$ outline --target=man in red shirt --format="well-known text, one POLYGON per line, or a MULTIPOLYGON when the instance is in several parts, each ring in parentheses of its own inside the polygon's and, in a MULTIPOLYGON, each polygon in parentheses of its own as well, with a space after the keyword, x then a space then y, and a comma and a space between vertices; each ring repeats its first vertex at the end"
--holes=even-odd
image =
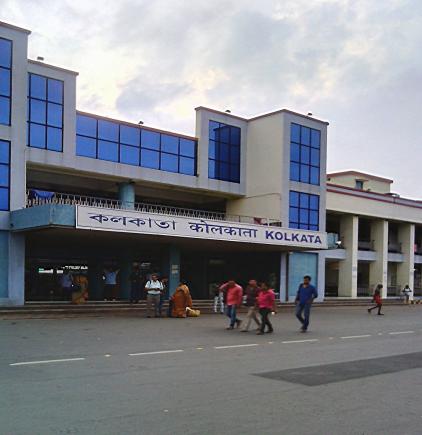
POLYGON ((273 327, 269 319, 270 312, 276 312, 275 299, 275 294, 273 290, 269 288, 265 282, 260 285, 261 290, 258 295, 257 301, 261 318, 261 324, 260 329, 257 333, 257 335, 262 335, 265 331, 265 325, 268 328, 266 332, 271 334, 273 331, 273 327))
POLYGON ((242 305, 243 290, 241 286, 232 279, 226 283, 220 286, 220 291, 224 292, 226 296, 226 314, 230 319, 230 323, 228 328, 225 329, 231 330, 234 329, 235 323, 237 328, 239 327, 242 321, 237 318, 237 309, 242 305))

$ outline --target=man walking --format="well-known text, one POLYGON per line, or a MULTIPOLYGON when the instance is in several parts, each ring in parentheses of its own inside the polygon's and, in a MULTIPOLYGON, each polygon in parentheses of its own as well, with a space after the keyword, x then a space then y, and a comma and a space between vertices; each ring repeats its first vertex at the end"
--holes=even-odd
POLYGON ((257 316, 257 297, 260 290, 256 280, 252 279, 249 282, 245 292, 246 294, 246 302, 245 304, 248 308, 245 325, 241 332, 248 332, 250 326, 253 319, 259 329, 261 325, 259 320, 257 316))
POLYGON ((378 284, 374 292, 373 299, 373 301, 376 305, 371 308, 368 309, 368 313, 371 313, 373 309, 378 309, 378 315, 384 315, 381 311, 382 307, 382 303, 381 292, 383 288, 383 286, 382 284, 378 284))
POLYGON ((227 283, 223 284, 220 288, 221 291, 225 292, 226 296, 226 314, 230 319, 230 324, 226 329, 230 330, 234 329, 234 326, 239 327, 242 321, 237 318, 237 308, 241 306, 242 303, 243 291, 242 287, 233 280, 229 280, 227 283))
POLYGON ((312 278, 307 274, 303 279, 303 283, 299 287, 296 297, 295 304, 296 302, 296 318, 300 321, 302 325, 301 330, 302 333, 306 333, 309 325, 310 313, 312 304, 314 299, 318 297, 318 294, 316 288, 310 284, 312 278), (304 314, 304 317, 301 315, 304 314))
POLYGON ((158 280, 158 276, 156 274, 152 274, 151 279, 147 282, 145 286, 145 290, 147 293, 147 317, 150 318, 151 316, 151 311, 152 305, 154 308, 154 316, 159 318, 159 311, 160 297, 163 290, 163 284, 158 280))

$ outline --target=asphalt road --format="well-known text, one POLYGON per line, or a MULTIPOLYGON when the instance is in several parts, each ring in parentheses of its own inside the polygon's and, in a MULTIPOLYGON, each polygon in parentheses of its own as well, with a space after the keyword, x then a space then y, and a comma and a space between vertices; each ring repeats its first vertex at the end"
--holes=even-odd
POLYGON ((226 320, 222 315, 210 315, 192 319, 150 319, 131 317, 71 318, 29 320, 0 320, 0 434, 149 434, 308 434, 422 434, 422 353, 422 306, 407 307, 386 307, 384 317, 368 314, 364 308, 319 308, 314 310, 309 334, 300 334, 293 313, 284 311, 273 318, 275 334, 261 336, 225 330, 226 320))

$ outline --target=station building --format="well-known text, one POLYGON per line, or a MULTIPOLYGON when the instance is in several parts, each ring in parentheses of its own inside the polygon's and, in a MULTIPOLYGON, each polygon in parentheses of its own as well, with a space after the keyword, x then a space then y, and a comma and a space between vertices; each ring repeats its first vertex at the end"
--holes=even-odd
POLYGON ((194 299, 210 299, 217 284, 233 277, 244 285, 250 277, 265 281, 276 289, 282 302, 291 301, 304 274, 310 274, 319 290, 319 298, 368 296, 372 285, 381 281, 387 293, 396 296, 399 287, 405 283, 421 289, 422 203, 400 198, 390 193, 390 180, 353 172, 326 175, 327 122, 311 116, 283 109, 247 119, 233 114, 204 107, 196 107, 195 136, 190 136, 80 111, 76 107, 76 72, 28 59, 27 54, 29 31, 0 22, 0 305, 21 305, 28 301, 61 299, 56 286, 65 267, 88 275, 90 300, 103 300, 103 269, 111 267, 119 268, 119 298, 128 299, 130 289, 130 274, 134 263, 140 264, 145 275, 155 272, 169 279, 169 289, 172 293, 181 279, 188 280, 194 299))

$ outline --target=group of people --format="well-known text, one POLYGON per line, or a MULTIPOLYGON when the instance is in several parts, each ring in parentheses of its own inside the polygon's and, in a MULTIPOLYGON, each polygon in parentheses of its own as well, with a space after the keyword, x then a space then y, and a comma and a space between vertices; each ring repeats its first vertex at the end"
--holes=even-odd
POLYGON ((60 285, 61 289, 62 297, 67 300, 71 300, 75 304, 81 304, 86 302, 88 298, 88 280, 87 276, 83 273, 79 271, 78 273, 72 273, 69 269, 65 268, 60 278, 60 285))
MULTIPOLYGON (((371 312, 376 309, 378 310, 378 315, 383 315, 385 314, 381 312, 383 303, 382 302, 382 292, 383 286, 382 284, 378 284, 374 290, 372 301, 376 304, 370 308, 367 309, 368 313, 372 313, 371 312)), ((402 292, 404 296, 404 303, 407 304, 411 303, 413 300, 413 290, 411 289, 410 288, 408 284, 406 284, 402 291, 402 292)))
MULTIPOLYGON (((254 278, 250 280, 244 292, 242 287, 232 279, 218 287, 219 291, 215 298, 214 310, 216 313, 220 303, 220 309, 225 306, 225 311, 230 320, 227 329, 232 330, 241 326, 243 322, 237 315, 237 311, 242 305, 244 295, 245 297, 245 304, 248 309, 242 332, 248 332, 253 320, 257 326, 256 334, 261 335, 274 332, 273 326, 270 320, 270 316, 276 314, 276 300, 274 290, 269 287, 267 283, 263 282, 259 284, 254 278), (258 317, 259 312, 260 320, 258 317)), ((296 316, 301 324, 301 332, 306 333, 309 326, 311 307, 314 299, 318 297, 317 289, 311 284, 311 276, 305 275, 299 287, 296 296, 296 316)))

